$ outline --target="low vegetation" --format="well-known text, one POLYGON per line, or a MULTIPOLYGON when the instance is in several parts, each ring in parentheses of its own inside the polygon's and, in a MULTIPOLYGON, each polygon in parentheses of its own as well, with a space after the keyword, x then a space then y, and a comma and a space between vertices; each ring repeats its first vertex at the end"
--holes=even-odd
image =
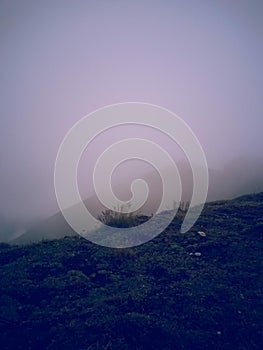
POLYGON ((129 212, 127 213, 123 211, 123 207, 118 209, 108 209, 104 211, 99 215, 98 219, 104 224, 110 226, 120 228, 125 228, 139 225, 140 223, 140 218, 144 216, 141 215, 137 212, 129 212))
POLYGON ((153 240, 141 246, 127 249, 113 249, 95 245, 80 237, 70 237, 22 246, 12 246, 0 243, 0 339, 1 349, 46 349, 51 350, 60 349, 89 350, 93 349, 140 350, 148 349, 195 350, 228 349, 251 350, 262 349, 262 277, 263 193, 244 197, 230 201, 221 201, 207 204, 202 215, 194 227, 186 234, 179 233, 181 218, 177 217, 165 231, 153 240))

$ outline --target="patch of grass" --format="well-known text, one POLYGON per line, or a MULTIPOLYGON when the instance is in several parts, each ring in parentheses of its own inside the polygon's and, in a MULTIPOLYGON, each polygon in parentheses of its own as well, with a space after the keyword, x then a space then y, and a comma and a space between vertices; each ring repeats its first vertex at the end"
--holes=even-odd
POLYGON ((125 212, 124 210, 124 206, 123 206, 112 209, 108 209, 104 211, 102 211, 101 215, 98 216, 98 219, 104 224, 112 227, 121 228, 126 228, 136 226, 140 224, 141 222, 140 218, 144 217, 140 213, 136 212, 125 212))

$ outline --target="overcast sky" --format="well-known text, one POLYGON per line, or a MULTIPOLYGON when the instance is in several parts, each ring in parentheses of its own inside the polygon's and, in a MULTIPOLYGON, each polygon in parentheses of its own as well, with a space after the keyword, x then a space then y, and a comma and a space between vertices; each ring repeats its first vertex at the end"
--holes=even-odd
POLYGON ((262 158, 263 102, 263 0, 139 1, 99 1, 60 1, 0 0, 0 31, 1 51, 0 80, 1 84, 0 105, 1 110, 0 129, 0 212, 11 217, 15 215, 29 217, 50 215, 56 208, 53 184, 53 167, 58 148, 65 134, 79 119, 96 109, 109 104, 128 101, 137 101, 153 103, 169 109, 186 121, 198 137, 205 151, 210 168, 223 168, 224 164, 239 156, 262 158))

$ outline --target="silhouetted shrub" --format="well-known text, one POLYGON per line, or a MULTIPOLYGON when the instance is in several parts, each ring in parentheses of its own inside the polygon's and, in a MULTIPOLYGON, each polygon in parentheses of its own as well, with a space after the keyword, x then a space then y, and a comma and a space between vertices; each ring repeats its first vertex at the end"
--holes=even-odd
POLYGON ((112 227, 123 228, 131 227, 139 225, 141 222, 141 218, 145 217, 136 212, 128 212, 130 213, 123 212, 123 207, 119 208, 121 209, 114 209, 116 210, 108 209, 106 210, 101 213, 102 214, 98 216, 98 218, 102 223, 112 227))

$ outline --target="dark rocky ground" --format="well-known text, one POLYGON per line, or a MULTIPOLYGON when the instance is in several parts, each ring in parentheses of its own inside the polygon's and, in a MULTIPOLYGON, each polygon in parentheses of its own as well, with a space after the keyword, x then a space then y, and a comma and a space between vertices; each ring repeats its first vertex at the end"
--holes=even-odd
POLYGON ((195 226, 186 234, 179 233, 180 219, 175 219, 168 229, 154 240, 138 247, 126 249, 111 249, 98 246, 78 237, 72 237, 23 246, 10 246, 4 243, 0 244, 0 349, 72 349, 76 350, 93 349, 201 349, 235 349, 242 350, 262 348, 262 273, 263 193, 243 197, 233 200, 208 203, 195 226), (204 231, 206 236, 201 236, 197 231, 204 231))

